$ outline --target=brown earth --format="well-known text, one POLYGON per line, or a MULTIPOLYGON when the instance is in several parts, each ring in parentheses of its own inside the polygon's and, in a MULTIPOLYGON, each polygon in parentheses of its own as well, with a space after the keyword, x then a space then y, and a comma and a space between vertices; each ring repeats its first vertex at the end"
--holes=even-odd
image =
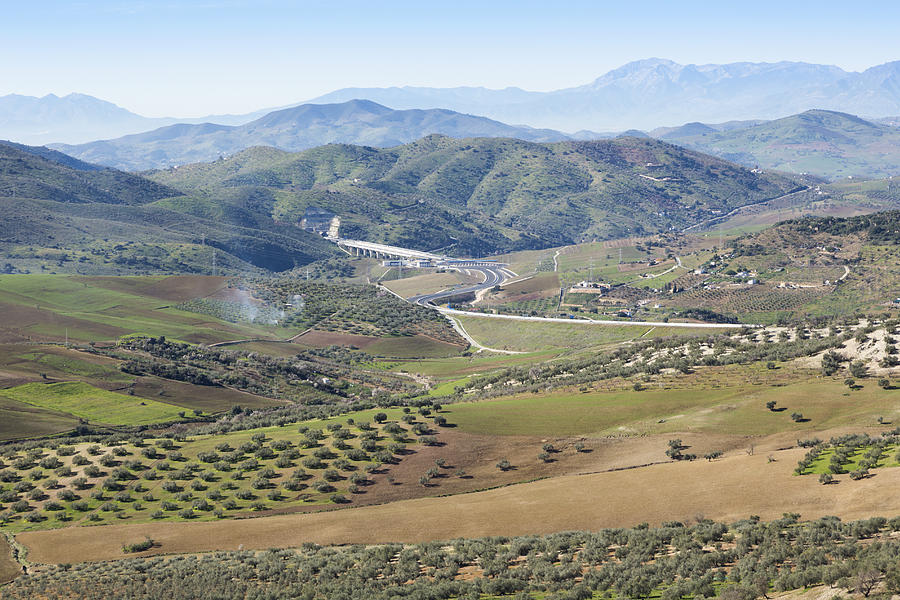
POLYGON ((68 414, 41 408, 12 400, 0 395, 0 440, 4 441, 52 435, 74 429, 79 423, 78 419, 68 414))
POLYGON ((0 303, 0 312, 4 316, 0 325, 0 343, 10 343, 26 341, 61 341, 64 336, 37 333, 29 330, 29 328, 38 325, 52 326, 61 332, 66 328, 72 329, 73 337, 75 332, 84 332, 96 339, 115 339, 130 332, 120 328, 99 323, 61 315, 51 311, 30 306, 7 303, 0 303))
POLYGON ((501 303, 513 301, 526 301, 553 297, 559 294, 559 281, 557 273, 551 272, 537 274, 529 278, 502 286, 501 290, 497 292, 489 292, 484 299, 491 303, 501 303))
POLYGON ((716 461, 679 462, 589 475, 569 475, 469 494, 398 501, 386 504, 311 514, 271 516, 254 519, 189 523, 163 523, 103 526, 102 532, 89 527, 21 533, 17 539, 29 549, 29 559, 41 563, 121 559, 121 544, 150 536, 160 545, 148 553, 179 553, 239 548, 254 549, 297 546, 308 541, 322 544, 410 542, 481 536, 540 534, 566 530, 632 526, 639 522, 659 523, 668 520, 691 521, 702 517, 731 522, 755 514, 767 521, 787 512, 797 512, 806 520, 832 514, 848 520, 876 515, 890 516, 900 512, 900 496, 894 493, 900 483, 900 469, 880 469, 869 479, 853 482, 843 475, 838 483, 822 487, 813 476, 792 476, 793 467, 805 451, 795 449, 773 452, 771 457, 738 453, 716 461))
POLYGON ((21 574, 21 566, 12 558, 12 550, 7 541, 4 535, 0 534, 0 586, 11 581, 21 574))
MULTIPOLYGON (((31 353, 48 354, 115 369, 119 361, 102 356, 77 351, 59 346, 45 345, 9 344, 0 343, 0 387, 5 388, 31 382, 44 380, 42 373, 50 380, 71 380, 73 375, 52 365, 21 358, 22 354, 31 353)), ((86 376, 85 380, 98 387, 104 387, 104 381, 86 376)))
POLYGON ((285 405, 289 402, 264 397, 224 387, 194 385, 189 383, 169 380, 151 376, 136 377, 136 384, 134 388, 134 395, 153 400, 190 408, 198 408, 208 413, 214 413, 227 410, 236 405, 253 409, 285 405))
POLYGON ((354 346, 363 350, 367 347, 381 340, 381 338, 370 336, 315 330, 309 330, 293 340, 295 344, 307 347, 326 347, 331 345, 344 346, 354 346))
POLYGON ((169 276, 157 279, 153 278, 148 282, 148 278, 138 277, 81 277, 77 279, 93 286, 118 291, 157 298, 174 302, 180 302, 195 298, 210 296, 226 287, 227 277, 207 276, 169 276))

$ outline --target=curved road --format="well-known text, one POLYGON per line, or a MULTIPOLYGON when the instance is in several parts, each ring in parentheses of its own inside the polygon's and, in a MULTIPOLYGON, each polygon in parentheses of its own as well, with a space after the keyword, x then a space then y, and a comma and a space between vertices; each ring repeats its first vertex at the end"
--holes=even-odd
POLYGON ((477 294, 479 291, 491 288, 502 283, 507 277, 501 266, 473 266, 462 268, 467 271, 476 271, 481 273, 484 277, 484 281, 478 284, 450 289, 430 294, 423 294, 411 297, 406 300, 412 303, 424 306, 431 305, 435 305, 441 299, 455 296, 467 293, 472 293, 477 294))

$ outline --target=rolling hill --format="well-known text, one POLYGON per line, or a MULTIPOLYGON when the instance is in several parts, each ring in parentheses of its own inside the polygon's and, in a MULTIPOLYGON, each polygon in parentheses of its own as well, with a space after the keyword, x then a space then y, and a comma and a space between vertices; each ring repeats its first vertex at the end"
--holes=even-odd
POLYGON ((309 207, 322 208, 342 216, 341 235, 427 250, 444 249, 459 255, 485 255, 507 250, 547 247, 592 239, 605 239, 667 231, 728 212, 736 207, 780 196, 799 187, 795 181, 773 174, 754 172, 722 160, 652 139, 627 137, 593 142, 570 141, 542 144, 503 138, 458 139, 433 134, 409 144, 386 149, 334 144, 295 153, 256 147, 222 160, 147 173, 148 178, 184 193, 182 210, 190 211, 240 194, 258 199, 279 223, 298 223, 309 207))
POLYGON ((321 238, 292 226, 276 224, 254 195, 238 191, 223 196, 223 201, 192 211, 179 211, 182 192, 140 176, 88 164, 48 149, 0 143, 0 258, 5 259, 7 272, 50 270, 88 274, 209 273, 215 252, 218 272, 259 271, 281 271, 334 255, 336 250, 321 238))
POLYGON ((128 170, 141 170, 214 160, 223 155, 230 155, 253 146, 270 146, 290 151, 296 151, 330 143, 346 143, 386 147, 404 144, 432 133, 437 133, 453 137, 513 137, 533 141, 557 141, 568 137, 558 132, 511 126, 484 118, 441 109, 397 111, 366 100, 351 100, 345 103, 320 105, 308 104, 272 112, 244 125, 234 126, 210 124, 177 124, 147 132, 111 140, 99 141, 74 146, 58 144, 54 147, 80 159, 128 170))
POLYGON ((888 125, 871 122, 849 114, 823 110, 811 110, 797 115, 749 126, 725 129, 720 126, 690 123, 678 128, 652 132, 661 139, 707 153, 748 166, 757 166, 789 172, 806 172, 831 179, 849 176, 868 178, 881 178, 900 174, 900 129, 888 125))

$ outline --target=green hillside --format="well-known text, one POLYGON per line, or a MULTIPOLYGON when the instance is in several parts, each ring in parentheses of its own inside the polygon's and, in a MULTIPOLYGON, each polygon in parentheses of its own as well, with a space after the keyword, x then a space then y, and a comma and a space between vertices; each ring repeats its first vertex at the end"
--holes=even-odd
POLYGON ((5 272, 49 272, 95 274, 184 273, 210 274, 215 260, 215 272, 282 271, 336 254, 336 249, 326 241, 290 225, 277 224, 271 217, 271 205, 261 202, 253 191, 235 190, 205 205, 182 197, 179 191, 137 175, 93 166, 46 149, 0 143, 0 258, 5 272))
POLYGON ((186 194, 182 210, 206 212, 211 204, 246 199, 281 223, 298 223, 310 205, 330 210, 342 217, 341 235, 424 249, 450 248, 457 254, 482 254, 517 249, 545 247, 593 239, 605 239, 661 232, 686 226, 742 206, 782 195, 799 187, 794 181, 778 175, 755 173, 722 160, 651 139, 623 138, 601 141, 540 144, 511 139, 455 139, 433 135, 406 145, 385 149, 344 145, 328 145, 293 154, 269 148, 252 148, 224 160, 148 173, 149 178, 186 194))
POLYGON ((0 197, 38 198, 62 202, 88 203, 95 202, 115 204, 141 204, 177 194, 174 190, 135 175, 111 169, 102 169, 43 148, 33 148, 26 146, 0 143, 0 197))
POLYGON ((811 110, 803 113, 745 128, 717 132, 708 127, 690 124, 661 136, 666 140, 746 165, 797 173, 805 172, 832 179, 850 176, 869 178, 880 178, 900 174, 900 129, 867 121, 845 113, 822 110, 811 110))

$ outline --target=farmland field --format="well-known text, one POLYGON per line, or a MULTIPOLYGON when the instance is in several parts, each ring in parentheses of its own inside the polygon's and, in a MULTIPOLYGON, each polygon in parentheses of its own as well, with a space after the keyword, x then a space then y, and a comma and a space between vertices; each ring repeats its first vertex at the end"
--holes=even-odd
POLYGON ((115 278, 82 278, 58 275, 0 275, 0 307, 8 317, 0 326, 0 335, 14 341, 26 339, 61 341, 66 338, 82 342, 108 340, 130 334, 163 335, 173 338, 206 343, 253 337, 273 337, 285 334, 270 326, 253 326, 228 323, 206 316, 174 309, 166 301, 176 303, 194 292, 212 292, 225 287, 224 278, 203 278, 183 277, 153 278, 148 282, 141 277, 122 282, 115 278))
POLYGON ((90 422, 117 425, 140 425, 175 420, 183 410, 173 405, 102 390, 81 382, 61 382, 57 383, 31 383, 11 388, 0 390, 0 395, 16 401, 51 410, 70 414, 90 422))
POLYGON ((886 469, 875 478, 822 488, 812 477, 793 477, 790 472, 802 451, 787 450, 749 456, 742 452, 713 462, 671 463, 606 473, 567 476, 458 496, 410 500, 352 510, 224 522, 109 525, 102 536, 94 535, 89 527, 19 534, 34 561, 56 563, 68 561, 68 549, 76 548, 84 561, 110 560, 121 556, 121 545, 148 535, 160 544, 152 552, 184 553, 241 547, 248 549, 299 545, 307 541, 321 544, 378 543, 387 540, 410 543, 460 537, 506 536, 623 526, 633 523, 635 511, 651 524, 698 517, 732 522, 752 514, 768 520, 781 516, 786 508, 809 520, 832 514, 847 520, 873 514, 900 512, 900 501, 892 491, 900 482, 900 469, 886 469), (770 493, 776 480, 779 494, 770 493))
MULTIPOLYGON (((810 379, 777 386, 744 384, 739 386, 713 388, 691 387, 601 392, 582 392, 572 391, 514 396, 492 401, 456 404, 448 407, 449 415, 461 430, 475 433, 497 435, 565 436, 639 435, 684 432, 700 432, 736 435, 767 435, 790 431, 798 435, 843 426, 871 427, 878 425, 879 416, 887 423, 900 420, 900 391, 882 389, 873 382, 851 391, 842 382, 828 379, 810 379), (788 416, 794 412, 800 412, 806 420, 794 423, 788 416), (764 405, 771 400, 777 401, 777 411, 767 410, 764 405)), ((726 370, 724 378, 726 386, 729 378, 726 370)))
POLYGON ((3 396, 3 390, 0 390, 0 441, 51 435, 73 429, 78 425, 78 419, 69 414, 39 408, 35 406, 15 401, 3 396))
POLYGON ((477 282, 476 278, 470 277, 456 271, 449 271, 442 273, 429 272, 388 281, 383 281, 383 285, 395 293, 405 297, 426 293, 432 293, 464 283, 477 282))
MULTIPOLYGON (((439 340, 424 335, 381 337, 312 330, 293 340, 293 345, 301 347, 318 348, 335 345, 356 348, 360 349, 371 355, 393 358, 437 358, 458 355, 464 348, 458 345, 439 340)), ((278 352, 284 351, 285 347, 278 347, 278 352)))
MULTIPOLYGON (((176 442, 168 438, 110 445, 80 444, 55 451, 6 454, 3 482, 17 482, 15 487, 0 483, 0 494, 18 496, 23 508, 5 519, 6 528, 16 531, 73 525, 91 525, 115 522, 214 520, 235 516, 245 517, 255 512, 313 508, 326 505, 372 502, 379 488, 391 489, 378 474, 382 465, 400 465, 406 455, 416 455, 416 446, 428 444, 429 438, 411 434, 409 426, 394 421, 368 426, 376 410, 327 421, 312 421, 299 428, 295 425, 252 429, 220 435, 203 435, 176 442), (56 471, 58 479, 49 480, 46 475, 32 475, 35 467, 56 471), (29 490, 26 500, 12 490, 29 490), (46 514, 32 520, 21 514, 46 514), (33 478, 37 485, 22 483, 33 478)), ((402 414, 398 409, 386 412, 398 420, 402 414)))
POLYGON ((535 322, 465 316, 454 316, 461 321, 466 331, 480 343, 488 347, 517 351, 534 352, 556 349, 577 350, 620 343, 645 337, 661 337, 675 335, 709 335, 709 330, 630 324, 623 320, 623 325, 592 325, 580 323, 535 322))
MULTIPOLYGON (((151 536, 153 545, 138 555, 322 544, 424 542, 458 537, 501 536, 714 519, 776 518, 788 510, 809 519, 828 514, 850 519, 900 508, 891 489, 900 476, 894 445, 865 478, 836 473, 837 485, 822 486, 817 478, 832 454, 827 450, 809 467, 810 476, 794 475, 803 440, 865 432, 879 439, 900 421, 892 345, 899 326, 887 316, 759 330, 517 321, 484 317, 458 317, 468 333, 480 343, 512 354, 468 351, 441 315, 405 304, 382 290, 277 277, 229 287, 219 278, 84 279, 47 277, 3 288, 1 300, 14 309, 50 317, 6 322, 0 354, 0 440, 11 440, 0 453, 0 526, 27 548, 31 563, 71 562, 71 547, 86 561, 120 559, 123 546, 151 536), (223 310, 230 301, 280 307, 296 327, 258 325, 223 310), (70 327, 68 348, 55 336, 37 344, 38 332, 70 327), (824 373, 824 352, 839 352, 834 370, 824 373), (107 338, 82 337, 105 326, 107 338), (44 288, 50 291, 44 304, 34 301, 44 288)), ((560 253, 558 272, 543 272, 485 295, 485 304, 520 310, 528 303, 556 304, 559 286, 593 268, 617 280, 665 271, 675 263, 663 245, 628 239, 619 245, 593 244, 560 253)), ((722 295, 745 313, 776 316, 786 299, 814 292, 792 290, 775 296, 759 285, 751 289, 762 310, 747 313, 747 297, 722 295)), ((600 295, 568 293, 560 309, 578 317, 595 315, 600 295)), ((607 305, 630 306, 656 292, 636 285, 618 287, 607 305)), ((717 291, 698 287, 667 294, 652 311, 661 319, 676 299, 705 298, 717 291)), ((791 264, 782 277, 834 278, 844 267, 824 263, 806 270, 791 264)), ((696 281, 681 275, 710 261, 711 251, 699 244, 670 281, 696 281)), ((891 251, 862 245, 865 261, 890 267, 891 251)), ((762 271, 772 259, 747 253, 740 266, 762 271)), ((862 464, 862 448, 845 463, 848 470, 862 464)), ((709 313, 685 313, 682 319, 704 319, 709 313)), ((545 269, 547 252, 535 255, 545 269)))

